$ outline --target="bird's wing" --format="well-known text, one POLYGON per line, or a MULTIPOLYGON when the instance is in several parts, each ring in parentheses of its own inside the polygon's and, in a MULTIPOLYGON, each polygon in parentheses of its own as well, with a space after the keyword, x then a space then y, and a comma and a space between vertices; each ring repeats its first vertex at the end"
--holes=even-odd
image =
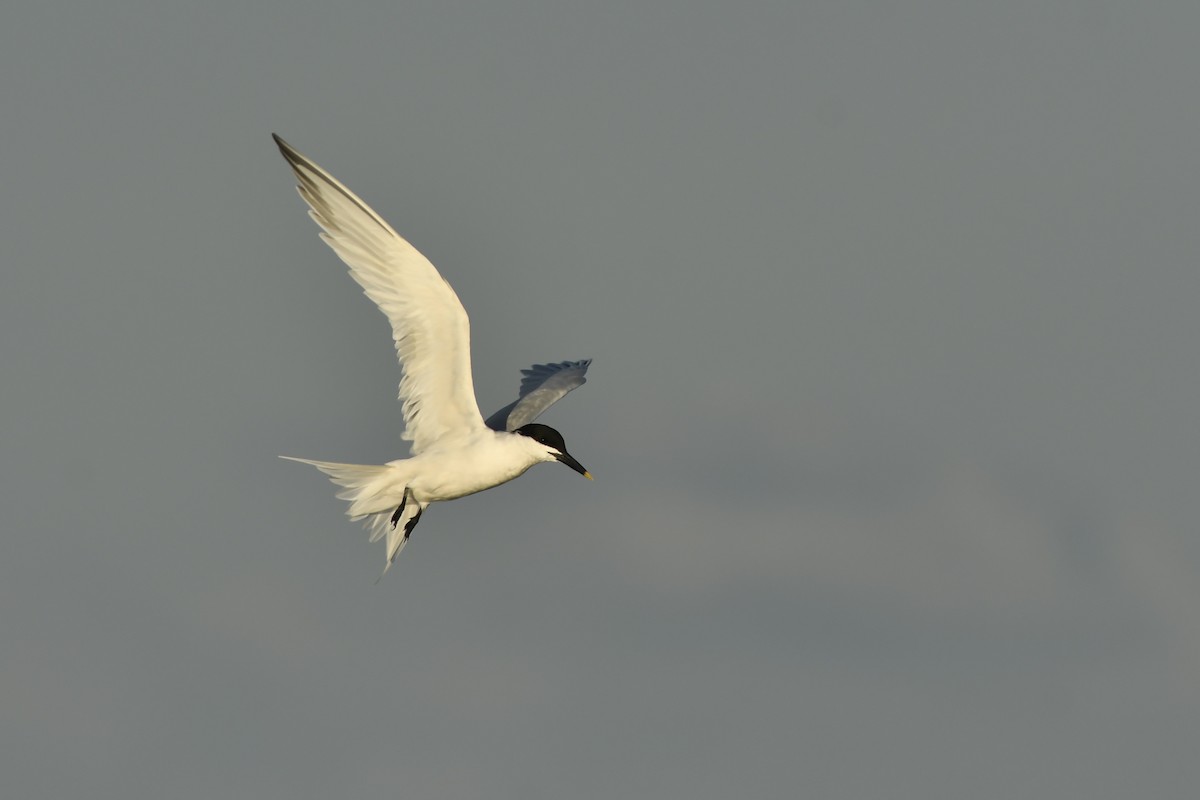
POLYGON ((474 393, 470 359, 470 321, 454 290, 430 262, 352 192, 274 133, 275 141, 299 180, 298 192, 310 208, 310 216, 322 227, 322 238, 348 266, 352 277, 388 318, 402 370, 399 392, 405 424, 403 438, 410 441, 415 455, 446 435, 461 435, 484 427, 474 393))
POLYGON ((522 371, 523 376, 518 399, 493 414, 485 423, 488 427, 498 431, 513 431, 533 421, 552 405, 571 391, 587 382, 585 374, 591 362, 591 358, 579 361, 567 361, 549 364, 536 364, 522 371))

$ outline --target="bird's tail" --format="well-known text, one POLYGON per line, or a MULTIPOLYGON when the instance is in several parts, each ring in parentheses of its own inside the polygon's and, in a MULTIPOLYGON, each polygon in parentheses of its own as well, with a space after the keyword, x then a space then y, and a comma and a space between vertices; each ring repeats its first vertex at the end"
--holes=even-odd
POLYGON ((281 456, 281 458, 311 465, 325 473, 333 483, 344 488, 336 496, 350 503, 345 513, 353 520, 365 520, 365 526, 371 531, 370 541, 375 542, 387 535, 388 568, 403 547, 425 506, 411 496, 390 465, 363 465, 328 462, 281 456))

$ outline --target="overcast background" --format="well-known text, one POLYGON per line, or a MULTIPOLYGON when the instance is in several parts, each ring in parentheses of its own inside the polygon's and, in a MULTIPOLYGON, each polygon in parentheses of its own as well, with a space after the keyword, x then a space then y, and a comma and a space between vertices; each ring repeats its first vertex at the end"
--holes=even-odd
POLYGON ((1200 5, 1190 2, 614 2, 610 3, 20 3, 0 16, 0 777, 6 797, 192 798, 1192 798, 1200 779, 1200 377, 1200 46, 1200 5), (372 585, 385 562, 320 474, 276 455, 377 463, 404 455, 388 326, 317 237, 269 135, 274 129, 354 189, 440 267, 472 314, 477 395, 485 415, 513 398, 524 365, 593 356, 592 381, 546 415, 597 480, 547 465, 504 487, 431 510, 387 579, 372 585))

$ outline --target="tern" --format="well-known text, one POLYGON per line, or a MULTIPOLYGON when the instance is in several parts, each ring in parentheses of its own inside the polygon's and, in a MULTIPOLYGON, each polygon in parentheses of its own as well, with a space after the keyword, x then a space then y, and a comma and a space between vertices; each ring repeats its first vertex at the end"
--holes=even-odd
POLYGON ((278 136, 271 134, 299 181, 298 192, 323 232, 319 235, 349 268, 350 275, 389 320, 401 369, 399 393, 404 421, 403 439, 410 443, 411 457, 379 465, 344 464, 282 456, 318 468, 343 490, 336 496, 350 502, 346 514, 353 520, 364 520, 374 542, 386 537, 387 562, 381 577, 390 568, 430 504, 452 500, 509 482, 541 462, 559 461, 587 478, 593 477, 568 451, 559 431, 532 421, 569 392, 585 383, 590 359, 535 365, 523 371, 518 399, 484 420, 475 399, 470 356, 470 320, 456 293, 428 259, 394 231, 388 223, 345 186, 278 136))

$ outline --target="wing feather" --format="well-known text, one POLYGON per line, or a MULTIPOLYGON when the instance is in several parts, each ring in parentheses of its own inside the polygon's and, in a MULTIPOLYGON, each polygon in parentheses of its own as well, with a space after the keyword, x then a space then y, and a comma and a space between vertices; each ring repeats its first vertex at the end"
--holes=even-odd
POLYGON ((419 453, 444 437, 460 436, 484 428, 474 392, 470 358, 470 320, 452 287, 421 253, 395 232, 388 223, 346 187, 275 134, 271 134, 299 181, 298 192, 310 208, 310 215, 323 231, 320 236, 349 268, 352 277, 389 320, 402 373, 398 391, 406 427, 403 438, 411 442, 412 453, 419 453))
POLYGON ((587 382, 585 375, 592 359, 544 364, 536 364, 522 371, 522 379, 518 399, 493 414, 484 424, 496 431, 513 431, 533 421, 551 406, 571 391, 587 382))

